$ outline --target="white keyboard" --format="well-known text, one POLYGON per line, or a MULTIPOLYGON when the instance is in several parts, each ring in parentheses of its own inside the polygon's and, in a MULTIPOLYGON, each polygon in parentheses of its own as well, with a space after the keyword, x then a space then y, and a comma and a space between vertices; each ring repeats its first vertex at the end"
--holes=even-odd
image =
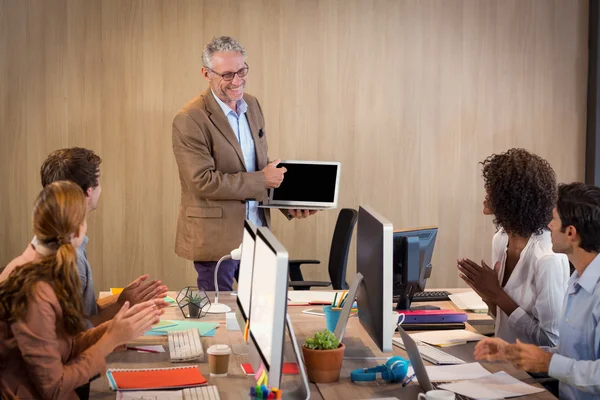
MULTIPOLYGON (((442 365, 465 364, 465 361, 451 355, 433 346, 427 344, 423 342, 415 341, 420 354, 423 359, 433 364, 442 365)), ((405 350, 404 344, 401 337, 392 337, 393 344, 405 350)))
POLYGON ((192 388, 185 389, 183 390, 184 400, 221 400, 216 386, 212 385, 213 386, 204 386, 192 388))
POLYGON ((171 362, 184 362, 194 360, 204 361, 204 353, 198 329, 194 328, 188 330, 168 333, 168 338, 170 357, 171 362))

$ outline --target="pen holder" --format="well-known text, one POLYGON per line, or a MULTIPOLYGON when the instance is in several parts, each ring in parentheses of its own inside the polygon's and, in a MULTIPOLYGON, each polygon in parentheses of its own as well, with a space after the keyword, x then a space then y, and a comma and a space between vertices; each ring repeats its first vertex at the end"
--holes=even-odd
POLYGON ((326 321, 326 326, 329 331, 334 332, 340 316, 342 310, 341 308, 333 309, 332 310, 332 306, 323 306, 323 309, 326 321))

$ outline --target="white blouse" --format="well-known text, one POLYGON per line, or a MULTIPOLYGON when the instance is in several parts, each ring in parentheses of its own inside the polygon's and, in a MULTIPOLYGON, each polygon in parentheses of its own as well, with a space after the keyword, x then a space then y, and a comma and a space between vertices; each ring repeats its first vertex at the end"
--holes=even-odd
MULTIPOLYGON (((540 235, 532 235, 520 255, 518 262, 503 290, 520 306, 509 317, 498 306, 496 312, 495 335, 510 343, 516 342, 517 337, 521 342, 544 346, 555 346, 558 342, 559 320, 569 280, 569 263, 566 255, 552 252, 551 233, 546 230, 540 235)), ((500 260, 499 280, 502 285, 505 268, 507 248, 509 238, 505 230, 501 229, 494 235, 492 246, 492 267, 500 260)))

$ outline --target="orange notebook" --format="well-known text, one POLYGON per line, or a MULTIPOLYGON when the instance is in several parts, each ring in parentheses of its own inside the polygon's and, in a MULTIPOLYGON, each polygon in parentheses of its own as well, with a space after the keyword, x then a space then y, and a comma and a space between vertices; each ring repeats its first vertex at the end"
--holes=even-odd
POLYGON ((112 390, 134 390, 157 389, 174 389, 198 386, 206 384, 207 380, 203 377, 197 366, 186 366, 184 367, 161 368, 151 369, 110 369, 106 372, 108 380, 112 390))
MULTIPOLYGON (((285 375, 295 375, 299 374, 298 364, 296 363, 289 362, 287 363, 283 363, 282 370, 282 374, 285 375)), ((250 364, 241 364, 242 369, 246 375, 254 375, 254 371, 252 365, 250 364)))

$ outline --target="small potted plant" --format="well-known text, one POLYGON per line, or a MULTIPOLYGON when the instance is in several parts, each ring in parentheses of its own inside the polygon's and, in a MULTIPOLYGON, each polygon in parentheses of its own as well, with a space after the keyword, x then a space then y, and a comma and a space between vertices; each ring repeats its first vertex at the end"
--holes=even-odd
POLYGON ((306 368, 309 380, 314 383, 328 383, 337 382, 339 379, 344 353, 345 347, 335 336, 331 331, 326 329, 321 332, 317 332, 312 338, 307 339, 302 349, 306 368))
POLYGON ((190 318, 198 318, 200 314, 201 306, 200 308, 201 303, 201 299, 199 295, 197 294, 192 294, 194 293, 187 295, 188 305, 188 309, 190 318))

